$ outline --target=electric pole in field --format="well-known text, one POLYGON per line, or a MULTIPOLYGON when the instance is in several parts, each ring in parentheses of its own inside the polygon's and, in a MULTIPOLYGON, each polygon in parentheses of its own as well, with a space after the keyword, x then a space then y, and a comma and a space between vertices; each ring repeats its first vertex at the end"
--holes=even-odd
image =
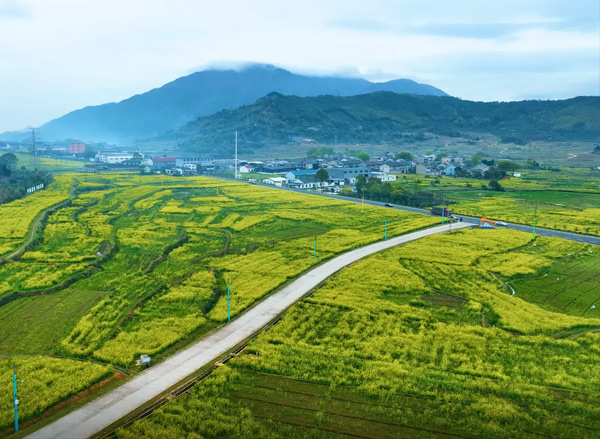
POLYGON ((536 201, 534 208, 534 217, 532 231, 532 239, 535 239, 535 232, 537 213, 537 209, 538 205, 536 201))
POLYGON ((28 127, 31 131, 32 139, 32 153, 34 158, 33 163, 34 161, 34 168, 38 169, 37 168, 37 157, 36 138, 36 128, 34 127, 28 127))
POLYGON ((15 432, 19 432, 18 417, 18 407, 19 401, 17 397, 17 381, 16 368, 16 364, 13 364, 13 391, 14 413, 14 428, 15 432))
POLYGON ((235 170, 234 175, 236 180, 239 178, 238 173, 238 133, 239 132, 235 131, 235 147, 234 162, 234 166, 235 170))

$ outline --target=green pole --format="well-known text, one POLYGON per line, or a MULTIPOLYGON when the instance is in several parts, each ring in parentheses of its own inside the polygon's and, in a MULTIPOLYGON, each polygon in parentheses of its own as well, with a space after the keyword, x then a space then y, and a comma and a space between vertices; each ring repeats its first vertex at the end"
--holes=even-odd
POLYGON ((230 286, 228 281, 227 286, 227 309, 228 321, 230 321, 230 286))
POLYGON ((387 240, 387 219, 385 219, 384 222, 384 241, 387 240))
POLYGON ((14 426, 15 432, 19 432, 18 417, 18 406, 19 402, 17 396, 17 381, 16 368, 16 364, 13 364, 13 389, 14 411, 14 426))
POLYGON ((536 224, 537 210, 537 202, 535 205, 534 212, 534 216, 532 232, 532 239, 535 239, 535 228, 536 224))
POLYGON ((441 221, 442 225, 444 222, 444 216, 445 210, 444 206, 442 206, 442 210, 441 221))
POLYGON ((313 257, 313 261, 316 261, 316 251, 317 241, 315 236, 314 240, 313 257))

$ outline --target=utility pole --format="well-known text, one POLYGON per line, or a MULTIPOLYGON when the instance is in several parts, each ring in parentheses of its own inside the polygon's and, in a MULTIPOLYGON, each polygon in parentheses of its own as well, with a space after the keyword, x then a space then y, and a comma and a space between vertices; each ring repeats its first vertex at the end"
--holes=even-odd
POLYGON ((235 148, 234 163, 235 171, 234 175, 236 180, 238 179, 238 133, 239 132, 235 131, 235 148))
POLYGON ((229 279, 227 282, 227 313, 228 323, 230 320, 230 288, 229 279))
POLYGON ((538 205, 536 201, 534 208, 534 216, 532 232, 532 239, 535 239, 535 229, 536 225, 537 209, 538 205))
POLYGON ((385 219, 384 222, 384 241, 387 240, 387 219, 385 219))
POLYGON ((317 240, 315 235, 314 240, 313 257, 313 261, 316 261, 316 252, 317 240))
POLYGON ((445 200, 443 194, 442 197, 442 216, 441 223, 444 224, 445 214, 445 200))
POLYGON ((34 158, 34 168, 37 169, 37 157, 36 138, 36 128, 34 127, 30 127, 31 132, 32 136, 32 151, 34 158))
POLYGON ((19 401, 17 397, 17 381, 16 368, 16 364, 13 364, 13 390, 14 412, 14 426, 15 432, 19 432, 18 417, 18 407, 19 401))

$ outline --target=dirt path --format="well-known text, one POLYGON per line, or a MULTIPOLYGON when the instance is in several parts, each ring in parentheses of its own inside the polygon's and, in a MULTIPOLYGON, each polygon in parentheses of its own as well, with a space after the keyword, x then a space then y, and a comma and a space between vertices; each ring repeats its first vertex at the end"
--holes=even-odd
POLYGON ((1 262, 7 261, 16 257, 23 253, 26 248, 32 243, 38 230, 41 226, 42 221, 52 212, 57 210, 65 205, 69 203, 69 199, 48 207, 40 212, 35 218, 32 222, 25 237, 25 241, 13 252, 1 258, 0 261, 1 262))

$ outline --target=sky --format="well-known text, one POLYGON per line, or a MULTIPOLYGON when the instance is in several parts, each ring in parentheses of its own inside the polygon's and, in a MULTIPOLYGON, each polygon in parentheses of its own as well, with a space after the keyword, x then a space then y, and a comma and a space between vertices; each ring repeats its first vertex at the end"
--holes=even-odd
POLYGON ((600 2, 593 0, 301 0, 0 0, 0 132, 39 125, 73 110, 86 106, 119 101, 160 86, 179 77, 214 66, 227 66, 245 62, 270 63, 298 73, 362 77, 374 81, 407 78, 435 86, 454 96, 469 100, 502 101, 529 99, 559 99, 583 95, 600 95, 600 2))

